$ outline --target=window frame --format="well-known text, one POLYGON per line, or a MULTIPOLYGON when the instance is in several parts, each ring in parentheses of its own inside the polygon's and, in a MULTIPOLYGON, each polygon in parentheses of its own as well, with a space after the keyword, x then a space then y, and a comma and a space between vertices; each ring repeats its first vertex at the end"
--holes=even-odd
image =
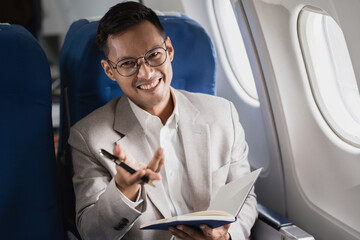
POLYGON ((225 25, 222 18, 223 14, 220 12, 223 10, 224 4, 223 0, 213 0, 213 8, 217 26, 220 33, 220 37, 226 58, 226 63, 229 67, 232 75, 235 80, 236 78, 236 83, 242 90, 246 94, 246 98, 251 99, 251 102, 256 102, 257 106, 259 103, 259 99, 256 87, 255 80, 250 61, 248 54, 246 50, 244 39, 242 35, 239 24, 237 14, 241 14, 235 12, 234 6, 232 4, 230 0, 226 0, 231 6, 235 18, 237 29, 238 29, 241 41, 240 51, 241 51, 238 55, 245 56, 244 62, 242 64, 243 67, 245 63, 246 73, 244 74, 237 71, 238 66, 236 65, 234 60, 234 56, 230 50, 231 49, 229 35, 226 31, 224 25, 225 25), (247 77, 251 77, 251 80, 247 80, 246 81, 247 77))
MULTIPOLYGON (((320 113, 327 124, 336 135, 345 142, 351 145, 360 148, 360 124, 357 124, 357 132, 354 134, 344 128, 341 123, 336 120, 330 112, 327 103, 325 102, 320 90, 319 81, 317 78, 317 71, 315 68, 314 60, 312 56, 308 40, 307 26, 310 17, 316 17, 309 14, 321 14, 324 16, 330 17, 333 19, 330 15, 320 9, 309 6, 305 6, 300 12, 298 19, 298 36, 301 49, 308 76, 309 83, 311 88, 312 94, 317 106, 320 113)), ((327 47, 329 55, 333 54, 331 51, 331 47, 327 41, 327 47)), ((337 75, 336 70, 336 66, 333 66, 334 75, 335 79, 337 75)), ((347 46, 346 49, 349 59, 350 63, 351 61, 347 46)), ((333 59, 328 60, 334 64, 333 59)), ((343 95, 339 94, 339 98, 343 97, 343 95)), ((327 36, 324 35, 325 42, 327 36)), ((347 105, 343 101, 342 104, 347 105)), ((348 110, 348 114, 351 115, 351 114, 348 110)), ((315 26, 309 26, 313 28, 315 26)), ((340 25, 339 27, 341 32, 340 25)))

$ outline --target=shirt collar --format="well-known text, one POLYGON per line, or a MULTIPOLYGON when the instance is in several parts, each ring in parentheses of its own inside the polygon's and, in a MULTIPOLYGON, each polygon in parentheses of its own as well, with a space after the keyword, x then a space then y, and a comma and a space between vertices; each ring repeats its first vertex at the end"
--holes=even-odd
MULTIPOLYGON (((143 128, 146 132, 148 127, 147 126, 150 119, 154 118, 158 118, 160 122, 161 122, 159 118, 158 117, 151 114, 141 108, 128 98, 129 103, 132 110, 139 122, 142 128, 143 128)), ((173 127, 176 129, 178 128, 179 114, 178 105, 176 99, 175 94, 172 88, 170 86, 170 93, 174 103, 174 108, 173 112, 170 116, 165 125, 169 125, 169 127, 173 127)))

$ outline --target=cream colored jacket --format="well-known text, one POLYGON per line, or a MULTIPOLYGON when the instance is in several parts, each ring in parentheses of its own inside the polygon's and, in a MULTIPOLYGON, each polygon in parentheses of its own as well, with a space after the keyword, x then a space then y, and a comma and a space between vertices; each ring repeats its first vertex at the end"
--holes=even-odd
MULTIPOLYGON (((133 240, 142 239, 152 239, 157 240, 170 239, 172 235, 167 231, 139 230, 140 225, 155 219, 171 217, 170 210, 165 199, 165 193, 160 181, 156 182, 156 188, 146 185, 142 187, 143 208, 141 212, 128 206, 121 198, 114 182, 116 172, 114 163, 101 157, 98 153, 100 147, 112 152, 114 143, 120 143, 126 151, 132 154, 137 161, 142 161, 145 165, 152 158, 153 154, 149 149, 144 132, 132 111, 126 96, 114 99, 102 107, 96 110, 74 125, 71 130, 69 141, 72 148, 74 171, 73 181, 76 198, 77 224, 80 233, 84 239, 129 239, 133 240)), ((207 95, 174 90, 179 110, 179 134, 182 142, 186 160, 185 170, 189 180, 193 207, 195 211, 207 210, 210 200, 221 186, 251 171, 247 160, 248 148, 243 130, 239 122, 237 113, 232 103, 222 98, 207 95)), ((257 217, 256 197, 252 190, 238 217, 237 222, 233 223, 229 231, 233 239, 247 239, 250 234, 250 230, 257 217)))

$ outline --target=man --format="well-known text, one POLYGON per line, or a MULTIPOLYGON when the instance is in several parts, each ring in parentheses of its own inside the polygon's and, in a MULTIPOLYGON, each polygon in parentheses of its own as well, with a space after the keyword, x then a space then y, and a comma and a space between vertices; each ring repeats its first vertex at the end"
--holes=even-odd
POLYGON ((72 147, 74 174, 73 182, 76 195, 77 225, 80 233, 84 239, 169 239, 173 236, 182 239, 247 239, 257 215, 255 194, 252 192, 247 199, 235 223, 214 229, 202 224, 200 230, 181 225, 168 231, 148 230, 139 230, 140 225, 154 220, 206 209, 209 205, 210 200, 221 186, 248 173, 250 169, 247 157, 248 150, 243 130, 238 120, 238 115, 232 104, 227 100, 209 95, 197 94, 176 90, 170 87, 172 76, 171 62, 174 56, 174 50, 155 13, 150 9, 138 3, 126 2, 112 7, 100 21, 97 34, 97 42, 106 59, 101 61, 102 67, 109 78, 118 83, 124 93, 122 97, 116 98, 78 122, 71 130, 69 141, 72 147), (135 174, 131 174, 98 154, 100 147, 109 150, 129 165, 138 170, 135 174), (154 181, 155 188, 141 181, 143 175, 154 181))

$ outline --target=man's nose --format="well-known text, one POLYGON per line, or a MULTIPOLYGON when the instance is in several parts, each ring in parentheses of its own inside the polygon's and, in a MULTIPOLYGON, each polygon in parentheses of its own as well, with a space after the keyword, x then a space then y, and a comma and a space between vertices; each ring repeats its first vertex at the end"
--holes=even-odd
POLYGON ((144 57, 137 59, 138 69, 138 73, 137 71, 138 78, 149 79, 150 79, 153 72, 154 72, 153 67, 149 66, 146 62, 144 58, 144 57))

